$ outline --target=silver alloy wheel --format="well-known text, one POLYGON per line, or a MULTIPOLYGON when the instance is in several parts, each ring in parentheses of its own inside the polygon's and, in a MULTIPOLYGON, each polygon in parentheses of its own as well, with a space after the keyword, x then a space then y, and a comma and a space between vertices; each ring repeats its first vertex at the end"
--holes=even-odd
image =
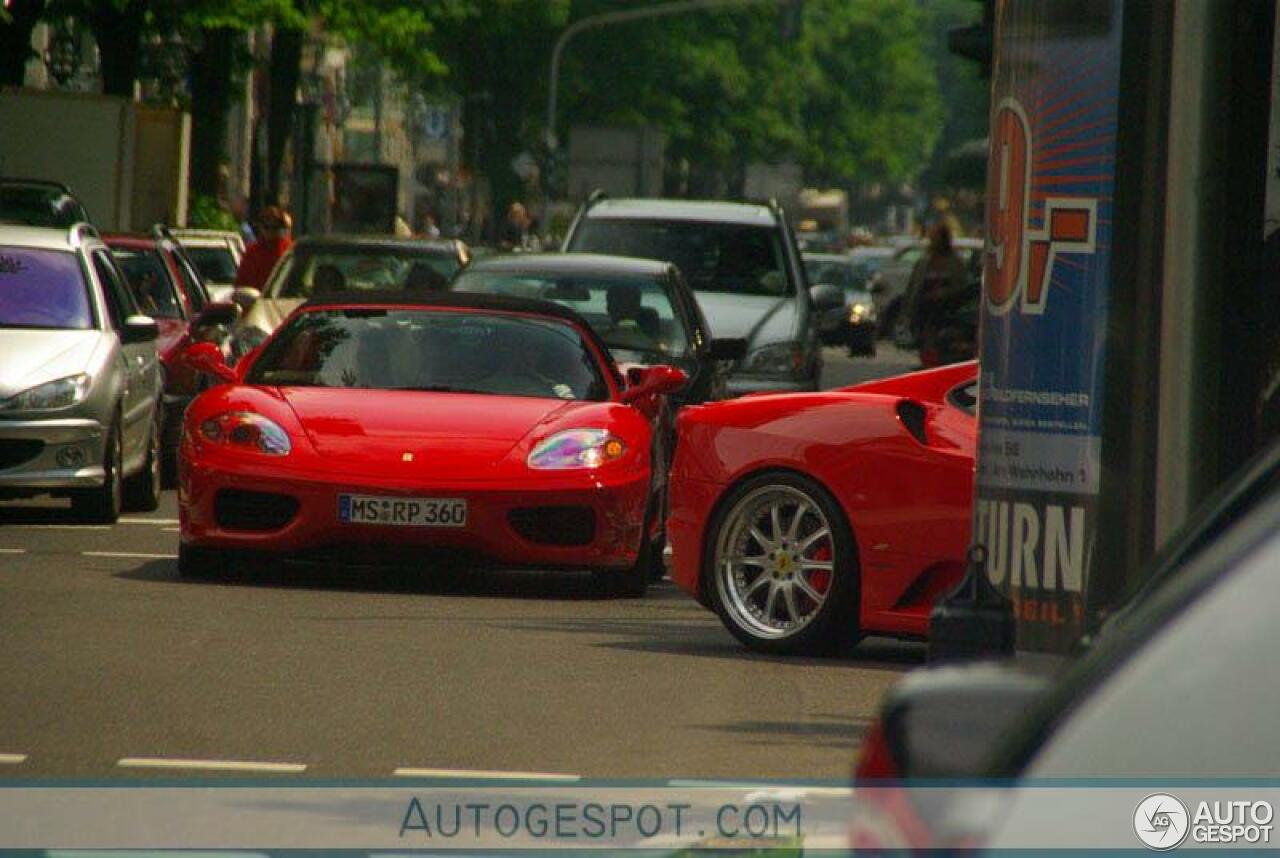
POLYGON ((775 484, 756 488, 736 503, 725 517, 718 535, 714 557, 716 584, 722 605, 741 628, 762 639, 783 639, 796 634, 818 616, 832 588, 836 558, 836 545, 830 523, 817 502, 807 493, 788 485, 775 484))

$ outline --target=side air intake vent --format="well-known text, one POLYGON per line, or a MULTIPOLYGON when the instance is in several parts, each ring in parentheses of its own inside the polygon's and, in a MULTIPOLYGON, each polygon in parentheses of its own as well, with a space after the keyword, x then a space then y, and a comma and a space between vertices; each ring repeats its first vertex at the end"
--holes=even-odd
POLYGON ((903 399, 897 405, 897 415, 904 426, 913 437, 922 444, 928 444, 926 429, 926 410, 919 402, 903 399))

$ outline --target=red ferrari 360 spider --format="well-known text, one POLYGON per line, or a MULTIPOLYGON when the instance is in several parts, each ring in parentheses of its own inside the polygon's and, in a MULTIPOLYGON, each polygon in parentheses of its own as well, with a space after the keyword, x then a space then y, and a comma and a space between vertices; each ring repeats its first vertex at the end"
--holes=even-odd
POLYGON ((181 452, 179 495, 181 574, 209 574, 244 556, 377 559, 400 548, 415 559, 434 551, 505 565, 590 568, 619 595, 643 594, 656 549, 665 480, 661 460, 665 431, 656 427, 662 395, 683 385, 684 373, 663 365, 633 372, 628 385, 589 326, 571 310, 546 302, 491 296, 438 293, 422 296, 330 295, 305 305, 232 371, 212 344, 192 345, 185 359, 223 382, 200 395, 186 411, 181 452))
POLYGON ((824 393, 756 396, 682 410, 677 423, 678 439, 670 486, 672 502, 667 528, 674 580, 719 614, 727 628, 746 645, 768 652, 808 652, 836 646, 868 633, 925 636, 932 602, 958 582, 971 530, 977 365, 971 362, 824 393))

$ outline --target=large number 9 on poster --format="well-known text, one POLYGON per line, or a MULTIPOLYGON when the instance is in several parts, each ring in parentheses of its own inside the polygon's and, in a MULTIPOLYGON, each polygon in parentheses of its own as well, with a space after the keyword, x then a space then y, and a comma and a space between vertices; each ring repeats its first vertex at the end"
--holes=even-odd
POLYGON ((988 247, 985 265, 986 296, 990 312, 998 315, 1007 312, 1021 291, 1026 271, 1026 235, 1030 190, 1030 134, 1028 122, 1021 106, 1014 99, 1004 99, 998 106, 993 123, 990 151, 988 201, 988 247))

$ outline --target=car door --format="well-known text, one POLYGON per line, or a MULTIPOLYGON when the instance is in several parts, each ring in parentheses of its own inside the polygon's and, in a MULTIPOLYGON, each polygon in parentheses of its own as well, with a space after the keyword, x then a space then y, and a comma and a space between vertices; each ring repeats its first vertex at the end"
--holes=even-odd
POLYGON ((140 314, 132 295, 126 286, 124 277, 106 248, 97 248, 92 253, 93 269, 102 289, 107 310, 109 323, 121 339, 121 350, 126 380, 122 405, 123 421, 122 425, 125 467, 126 472, 145 456, 161 382, 155 342, 124 343, 122 335, 125 318, 140 314))

